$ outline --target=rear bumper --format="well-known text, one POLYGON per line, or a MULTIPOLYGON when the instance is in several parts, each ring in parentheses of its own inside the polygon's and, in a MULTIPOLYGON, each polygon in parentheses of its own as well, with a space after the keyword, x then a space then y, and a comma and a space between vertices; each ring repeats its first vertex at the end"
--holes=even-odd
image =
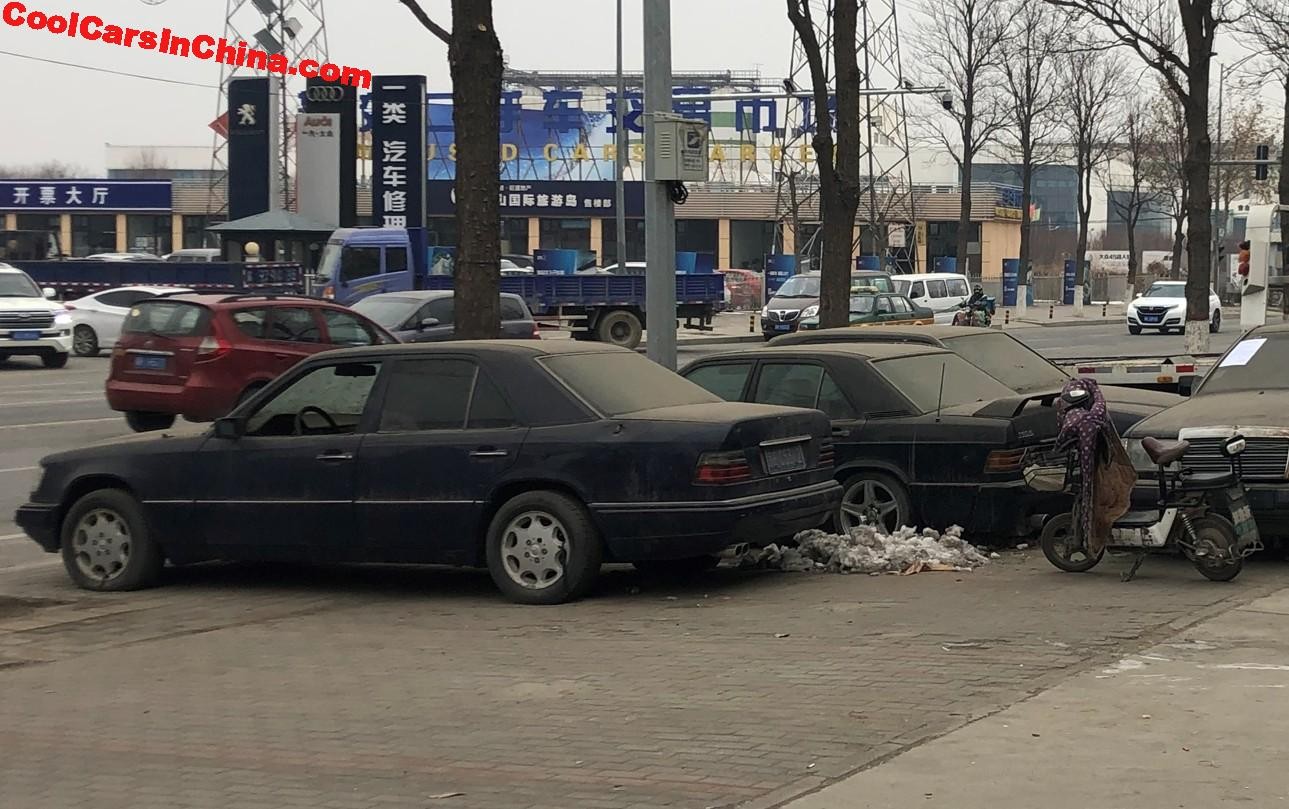
POLYGON ((685 558, 718 552, 736 543, 763 545, 821 525, 839 506, 842 489, 836 481, 825 481, 800 488, 723 501, 703 502, 629 503, 598 503, 590 505, 592 512, 605 537, 607 550, 615 561, 628 561, 685 558))
POLYGON ((230 393, 222 389, 192 384, 190 377, 189 384, 177 385, 109 380, 106 386, 106 399, 111 409, 122 412, 141 412, 174 414, 198 421, 208 421, 224 416, 232 409, 237 391, 230 393))
POLYGON ((27 503, 17 509, 14 522, 30 537, 47 552, 57 552, 60 546, 59 531, 59 509, 58 505, 27 503))

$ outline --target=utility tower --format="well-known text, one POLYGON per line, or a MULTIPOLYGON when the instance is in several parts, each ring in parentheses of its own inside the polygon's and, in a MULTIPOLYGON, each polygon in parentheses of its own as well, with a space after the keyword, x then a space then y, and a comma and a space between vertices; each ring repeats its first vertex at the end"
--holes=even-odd
MULTIPOLYGON (((323 0, 227 0, 223 38, 235 47, 241 42, 271 55, 279 53, 284 54, 293 68, 306 58, 325 66, 329 61, 324 6, 323 0)), ((297 76, 280 76, 261 73, 249 67, 221 64, 216 122, 228 113, 228 84, 232 78, 269 75, 278 85, 280 139, 277 159, 282 197, 278 203, 283 209, 294 210, 296 206, 294 175, 295 166, 294 117, 299 109, 298 95, 304 88, 305 79, 297 76)), ((212 152, 211 192, 208 197, 208 215, 227 214, 227 128, 223 133, 216 130, 212 152)))
MULTIPOLYGON (((913 271, 917 253, 914 241, 914 207, 906 96, 873 94, 860 98, 861 170, 862 192, 858 218, 865 223, 855 252, 890 256, 899 271, 913 271)), ((781 227, 794 227, 796 256, 807 257, 821 255, 818 228, 802 228, 802 224, 819 222, 818 172, 810 151, 814 122, 813 99, 795 98, 787 100, 780 156, 775 172, 777 217, 781 227)), ((861 76, 861 90, 887 90, 912 87, 902 68, 896 0, 860 0, 855 44, 861 76)), ((835 88, 832 16, 834 0, 810 0, 810 10, 822 52, 828 87, 835 88)), ((811 91, 812 79, 803 47, 794 30, 789 72, 784 85, 791 94, 811 91)))

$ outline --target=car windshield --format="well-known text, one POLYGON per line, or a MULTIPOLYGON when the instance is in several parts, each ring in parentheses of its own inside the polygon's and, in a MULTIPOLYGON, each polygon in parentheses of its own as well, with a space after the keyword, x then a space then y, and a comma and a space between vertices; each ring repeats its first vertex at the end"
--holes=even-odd
POLYGON ((1177 283, 1175 284, 1156 284, 1151 286, 1143 295, 1143 297, 1150 298, 1181 298, 1185 297, 1185 284, 1177 283))
POLYGON ((5 272, 0 274, 0 297, 34 297, 38 298, 42 297, 41 292, 25 273, 17 272, 5 272))
POLYGON ((923 413, 931 413, 939 408, 999 399, 1013 396, 1015 392, 957 355, 946 352, 893 358, 874 362, 876 369, 923 413))
POLYGON ((1194 395, 1242 391, 1289 390, 1289 333, 1260 333, 1255 332, 1233 346, 1208 374, 1194 395))
POLYGON ((875 297, 869 295, 867 296, 856 296, 850 298, 849 310, 851 314, 868 314, 873 312, 875 301, 875 297))
POLYGON ((820 278, 816 276, 797 275, 787 280, 775 294, 775 297, 784 298, 818 298, 820 291, 820 278))
POLYGON ((406 322, 421 304, 426 303, 422 299, 407 297, 395 297, 373 296, 358 301, 350 307, 355 311, 360 313, 387 329, 396 329, 406 322))
POLYGON ((316 281, 320 283, 329 282, 337 276, 344 244, 336 242, 331 242, 324 247, 316 273, 316 281))
POLYGON ((665 407, 722 402, 719 398, 697 385, 638 354, 614 352, 555 355, 541 360, 548 370, 599 413, 609 417, 665 407))
POLYGON ((1000 382, 1017 391, 1025 393, 1037 390, 1060 388, 1068 381, 1068 377, 1039 354, 1021 342, 1005 334, 982 332, 943 339, 947 347, 1000 382))
POLYGON ((122 325, 122 333, 127 334, 143 333, 164 337, 187 337, 203 335, 207 332, 210 311, 201 305, 171 300, 154 300, 141 302, 132 309, 122 325))

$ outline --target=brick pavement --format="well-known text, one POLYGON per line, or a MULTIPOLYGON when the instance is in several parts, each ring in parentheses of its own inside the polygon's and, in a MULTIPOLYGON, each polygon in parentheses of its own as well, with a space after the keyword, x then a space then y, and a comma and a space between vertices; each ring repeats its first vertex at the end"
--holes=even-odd
POLYGON ((610 573, 592 599, 544 610, 505 604, 481 574, 403 569, 294 570, 289 568, 215 567, 171 572, 169 587, 122 597, 93 596, 74 590, 57 567, 0 576, 0 803, 5 809, 273 807, 693 807, 775 803, 1025 698, 1083 668, 1143 647, 1184 624, 1278 588, 1284 565, 1253 565, 1233 586, 1208 583, 1182 563, 1149 562, 1136 583, 1120 584, 1116 559, 1086 577, 1058 573, 1031 551, 974 573, 887 577, 766 574, 722 570, 692 586, 660 585, 625 571, 610 573))

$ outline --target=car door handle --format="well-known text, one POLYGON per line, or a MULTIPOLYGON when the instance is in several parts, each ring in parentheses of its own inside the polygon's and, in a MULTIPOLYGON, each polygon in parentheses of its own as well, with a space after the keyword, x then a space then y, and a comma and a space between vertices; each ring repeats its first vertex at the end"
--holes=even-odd
POLYGON ((334 463, 351 461, 355 458, 352 453, 348 453, 335 451, 326 451, 316 456, 316 459, 325 463, 334 463))
POLYGON ((831 435, 834 437, 849 437, 851 433, 850 429, 834 427, 831 431, 831 435))
POLYGON ((508 456, 508 452, 504 450, 488 449, 481 449, 470 452, 470 457, 475 458, 499 458, 508 456))

